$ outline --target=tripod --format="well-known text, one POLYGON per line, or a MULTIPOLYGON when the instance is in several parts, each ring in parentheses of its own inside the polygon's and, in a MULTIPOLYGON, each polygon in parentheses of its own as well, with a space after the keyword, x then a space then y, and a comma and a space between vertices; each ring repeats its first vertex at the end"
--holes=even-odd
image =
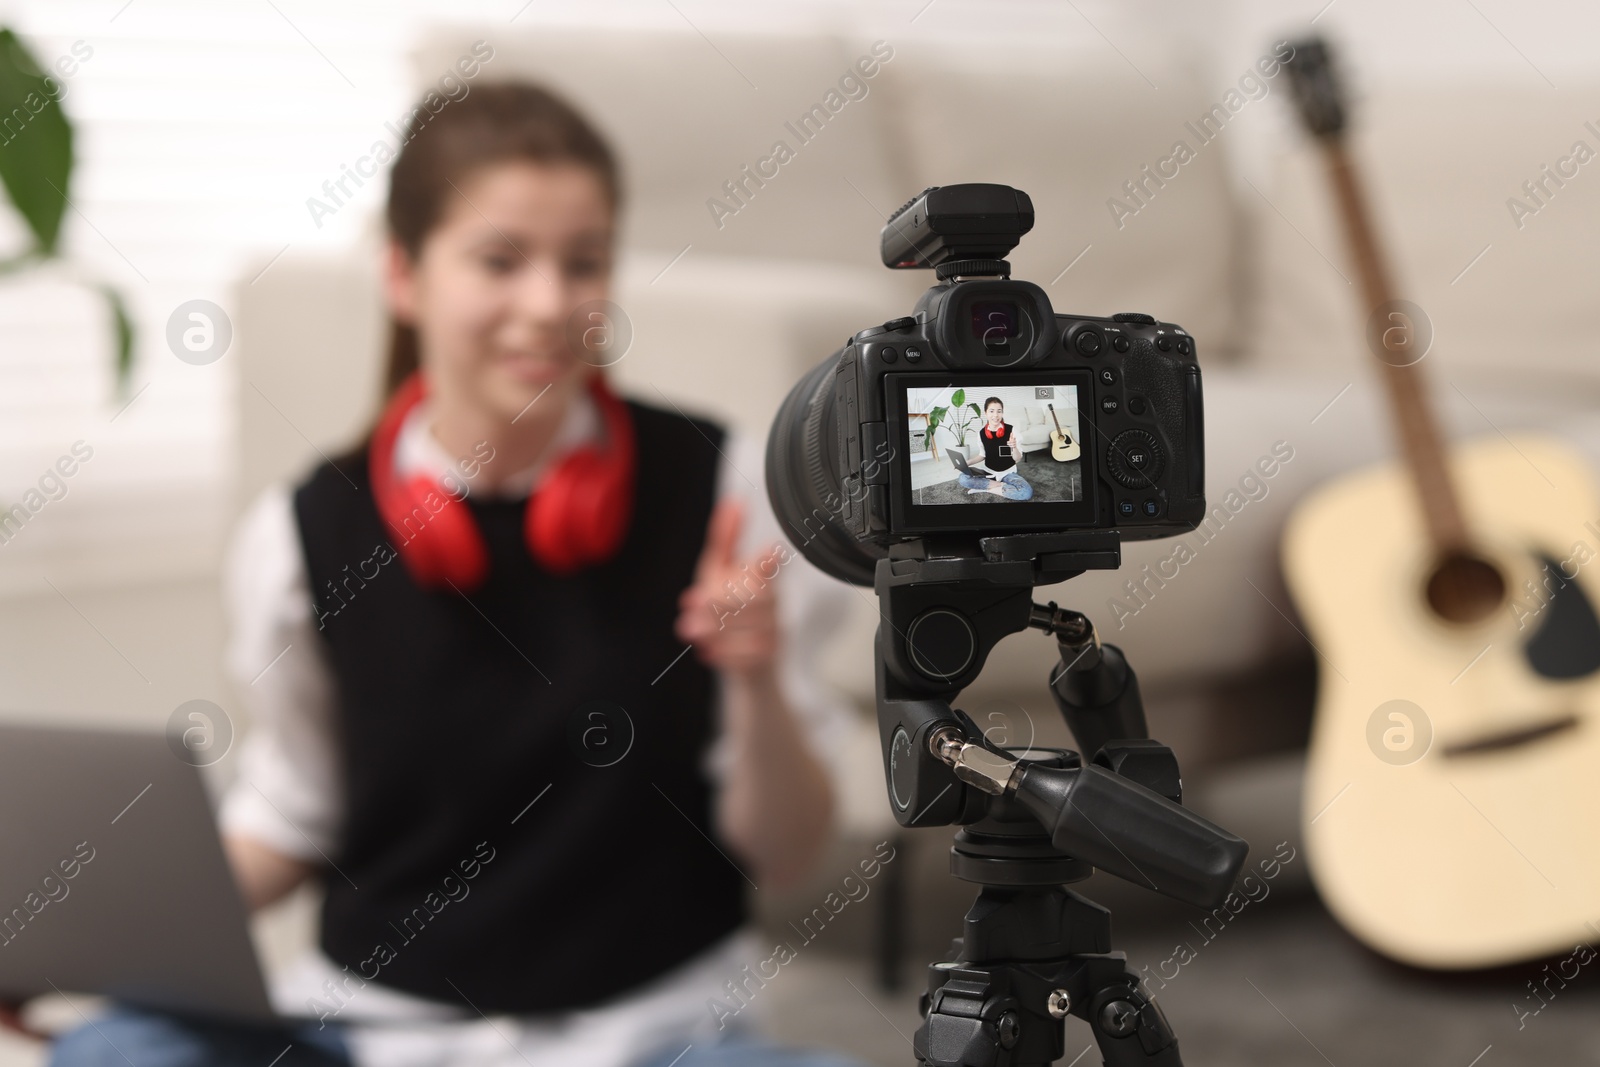
POLYGON ((1032 602, 1032 588, 1121 563, 1114 531, 980 537, 976 556, 969 542, 928 538, 895 545, 875 569, 880 611, 875 657, 878 720, 892 808, 901 826, 962 825, 951 851, 951 874, 981 886, 949 961, 932 964, 914 1046, 919 1062, 937 1067, 1014 1067, 1052 1063, 1064 1054, 1064 1021, 1069 1014, 1088 1021, 1107 1067, 1181 1067, 1177 1041, 1159 1006, 1145 996, 1122 953, 1111 952, 1109 911, 1064 887, 1098 869, 1190 903, 1212 907, 1227 894, 1248 850, 1243 841, 1181 807, 1181 779, 1172 750, 1148 738, 1136 677, 1116 646, 1101 646, 1090 621, 1080 613, 1032 602), (1087 763, 1073 750, 991 746, 971 719, 948 702, 977 676, 997 640, 1028 627, 1055 635, 1061 660, 1048 684, 1087 763))

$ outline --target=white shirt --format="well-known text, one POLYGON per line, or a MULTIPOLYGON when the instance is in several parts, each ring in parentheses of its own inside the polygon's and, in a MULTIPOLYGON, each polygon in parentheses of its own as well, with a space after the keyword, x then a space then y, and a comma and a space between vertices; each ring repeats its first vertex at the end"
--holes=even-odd
MULTIPOLYGON (((239 522, 224 566, 224 593, 231 626, 226 665, 247 698, 252 724, 239 752, 239 776, 224 796, 220 816, 223 832, 251 837, 277 850, 320 866, 338 851, 344 802, 335 742, 336 690, 316 626, 290 489, 280 484, 263 491, 239 522)), ((727 997, 723 983, 767 956, 748 925, 670 972, 608 1004, 561 1013, 486 1019, 473 1010, 352 978, 317 950, 272 980, 273 1001, 284 1014, 306 1015, 311 997, 326 1005, 339 1003, 325 992, 326 980, 355 990, 338 1014, 358 1066, 419 1067, 457 1063, 620 1067, 671 1041, 704 1041, 717 1030, 706 1000, 727 997)), ((779 684, 815 753, 838 752, 854 714, 846 700, 818 681, 815 659, 853 592, 803 559, 781 529, 766 499, 762 444, 730 432, 722 447, 715 496, 744 498, 746 515, 737 558, 748 559, 767 545, 784 542, 792 554, 775 579, 781 643, 777 667, 779 684)), ((396 468, 444 479, 452 471, 453 460, 429 431, 430 411, 425 401, 409 413, 396 439, 396 468)), ((525 495, 558 456, 600 434, 599 412, 586 393, 579 393, 542 461, 507 480, 507 488, 525 495)), ((714 783, 723 780, 728 757, 726 737, 718 734, 703 770, 714 783)), ((472 492, 485 493, 458 469, 454 476, 472 492)))

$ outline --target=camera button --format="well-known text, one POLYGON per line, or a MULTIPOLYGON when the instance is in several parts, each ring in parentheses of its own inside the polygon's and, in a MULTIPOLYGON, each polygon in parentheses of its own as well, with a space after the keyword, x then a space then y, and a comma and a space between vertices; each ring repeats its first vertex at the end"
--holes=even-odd
POLYGON ((1193 347, 1189 339, 1185 338, 1180 338, 1177 342, 1177 349, 1180 354, 1187 355, 1191 354, 1193 347))
POLYGON ((1127 402, 1128 411, 1132 414, 1137 415, 1144 415, 1146 408, 1146 404, 1144 398, 1136 396, 1129 398, 1127 402))
POLYGON ((1100 407, 1103 414, 1113 414, 1117 412, 1119 408, 1119 402, 1117 398, 1113 396, 1106 396, 1101 398, 1100 403, 1100 407))
POLYGON ((1101 383, 1108 386, 1115 385, 1117 378, 1116 373, 1114 369, 1110 367, 1104 367, 1098 372, 1098 376, 1101 383))
POLYGON ((1157 337, 1156 344, 1157 350, 1168 351, 1172 348, 1172 343, 1171 339, 1164 335, 1157 337))
POLYGON ((1145 515, 1152 518, 1158 516, 1160 512, 1160 505, 1158 500, 1154 499, 1145 499, 1142 504, 1143 511, 1145 515))
POLYGON ((1097 331, 1091 329, 1080 332, 1076 338, 1075 345, 1080 354, 1086 356, 1093 356, 1099 353, 1103 347, 1103 336, 1097 331))
POLYGON ((1129 500, 1121 500, 1118 505, 1118 509, 1121 514, 1125 516, 1132 516, 1136 514, 1136 509, 1133 501, 1129 500))
POLYGON ((898 357, 897 350, 890 346, 881 346, 878 350, 878 354, 883 362, 892 363, 896 361, 898 357))
POLYGON ((920 347, 912 345, 905 348, 904 355, 906 361, 914 363, 920 361, 923 355, 920 347))
POLYGON ((1120 353, 1124 353, 1128 351, 1131 346, 1127 337, 1119 335, 1112 340, 1113 348, 1120 353))

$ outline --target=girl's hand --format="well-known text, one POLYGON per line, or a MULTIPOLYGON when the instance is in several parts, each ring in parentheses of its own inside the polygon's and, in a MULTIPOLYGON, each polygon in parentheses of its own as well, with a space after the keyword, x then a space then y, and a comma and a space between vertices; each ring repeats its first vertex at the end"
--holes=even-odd
POLYGON ((698 563, 694 583, 680 595, 676 633, 680 639, 694 644, 699 660, 729 676, 749 681, 774 670, 778 648, 775 576, 789 555, 786 545, 774 544, 758 556, 742 562, 734 558, 745 511, 742 501, 732 498, 718 502, 709 523, 706 543, 698 563))

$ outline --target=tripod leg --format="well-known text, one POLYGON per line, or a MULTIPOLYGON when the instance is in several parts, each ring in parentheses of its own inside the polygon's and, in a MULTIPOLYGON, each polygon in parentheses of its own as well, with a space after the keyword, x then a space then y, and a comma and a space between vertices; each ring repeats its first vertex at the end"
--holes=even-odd
POLYGON ((1182 1067, 1177 1040, 1159 1005, 1144 994, 1134 973, 1123 968, 1122 973, 1105 973, 1103 981, 1096 982, 1081 1014, 1090 1024, 1106 1067, 1182 1067))

